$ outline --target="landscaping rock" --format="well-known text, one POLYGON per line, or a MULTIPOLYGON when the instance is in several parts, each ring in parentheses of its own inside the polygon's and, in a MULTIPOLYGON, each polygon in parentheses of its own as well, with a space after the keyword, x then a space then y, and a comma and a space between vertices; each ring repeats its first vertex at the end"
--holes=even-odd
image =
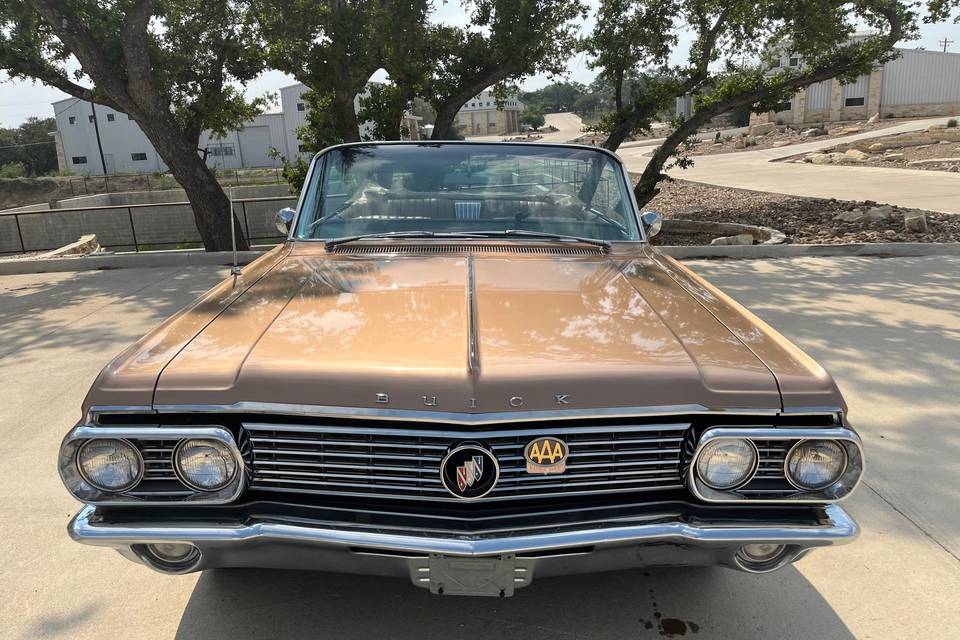
POLYGON ((806 160, 816 165, 826 165, 831 163, 831 158, 829 154, 820 153, 817 153, 806 156, 806 160))
POLYGON ((884 155, 883 159, 888 161, 892 161, 901 159, 905 157, 905 154, 901 153, 889 153, 884 155))
POLYGON ((869 145, 868 150, 873 153, 883 152, 886 147, 883 143, 874 143, 869 145))
POLYGON ((784 140, 782 141, 778 141, 773 143, 772 147, 775 148, 779 148, 791 145, 792 143, 789 141, 784 140))
POLYGON ((711 241, 711 245, 752 245, 754 241, 753 235, 745 233, 732 236, 728 236, 716 238, 711 241))
POLYGON ((928 230, 928 226, 925 214, 919 211, 909 211, 904 214, 904 226, 906 230, 912 233, 926 233, 928 230))
POLYGON ((752 125, 749 129, 750 135, 761 136, 776 130, 776 123, 763 123, 752 125))
POLYGON ((906 163, 907 167, 916 166, 920 166, 934 164, 939 164, 960 162, 960 157, 945 157, 943 158, 932 158, 915 160, 906 163))
POLYGON ((804 138, 817 137, 828 134, 827 131, 820 127, 816 127, 805 130, 801 133, 801 137, 804 138))
POLYGON ((860 162, 864 161, 869 159, 869 155, 857 149, 849 149, 843 153, 846 157, 854 160, 860 162))
POLYGON ((867 120, 867 124, 874 124, 879 121, 880 114, 876 113, 867 120))
POLYGON ((853 134, 861 132, 862 128, 858 126, 852 126, 850 127, 846 127, 842 129, 842 133, 847 134, 853 134))
POLYGON ((865 214, 865 218, 872 220, 882 220, 888 218, 893 212, 892 206, 888 205, 882 205, 867 210, 865 214))
POLYGON ((865 218, 865 215, 863 211, 859 209, 853 209, 855 210, 841 212, 834 217, 835 220, 850 223, 859 221, 865 218))

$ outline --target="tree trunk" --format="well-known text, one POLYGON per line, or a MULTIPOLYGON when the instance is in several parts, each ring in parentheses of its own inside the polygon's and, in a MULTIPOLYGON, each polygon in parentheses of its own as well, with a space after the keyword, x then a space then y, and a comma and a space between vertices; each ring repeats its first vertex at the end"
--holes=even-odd
POLYGON ((356 115, 354 100, 356 93, 351 90, 343 91, 338 89, 334 94, 331 106, 333 118, 336 124, 337 131, 344 142, 360 142, 359 127, 356 115))
POLYGON ((432 140, 443 140, 450 139, 450 131, 455 121, 457 113, 462 105, 456 105, 448 103, 438 110, 431 137, 432 140))
POLYGON ((146 135, 170 169, 172 175, 183 188, 194 212, 196 224, 206 251, 228 251, 232 249, 230 221, 232 216, 236 227, 236 245, 238 250, 248 250, 249 246, 241 225, 230 213, 230 201, 216 178, 198 154, 196 146, 181 138, 172 129, 160 131, 153 127, 144 127, 140 124, 146 135))
POLYGON ((667 161, 676 150, 686 139, 717 114, 717 108, 694 113, 691 118, 683 122, 654 152, 634 190, 635 197, 638 205, 641 208, 653 199, 660 191, 655 186, 665 177, 662 170, 667 161))

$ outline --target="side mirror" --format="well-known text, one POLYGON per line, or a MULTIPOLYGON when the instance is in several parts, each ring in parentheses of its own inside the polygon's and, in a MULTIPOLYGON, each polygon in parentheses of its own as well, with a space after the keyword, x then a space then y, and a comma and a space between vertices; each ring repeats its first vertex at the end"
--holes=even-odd
POLYGON ((291 224, 296 216, 296 211, 291 208, 282 208, 276 215, 275 220, 275 224, 278 230, 285 236, 289 236, 291 224))
POLYGON ((662 216, 654 211, 649 210, 642 213, 640 218, 646 237, 649 239, 657 235, 661 229, 663 221, 662 216))

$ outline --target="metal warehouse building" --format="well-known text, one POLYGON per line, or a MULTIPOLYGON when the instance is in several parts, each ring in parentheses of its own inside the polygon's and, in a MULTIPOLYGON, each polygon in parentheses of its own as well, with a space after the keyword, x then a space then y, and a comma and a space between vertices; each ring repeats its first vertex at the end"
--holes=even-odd
MULTIPOLYGON (((166 172, 167 167, 137 124, 125 114, 101 105, 95 105, 72 97, 53 104, 57 126, 57 148, 60 170, 83 175, 166 172)), ((222 138, 215 137, 208 130, 202 133, 199 148, 207 150, 208 166, 229 169, 271 167, 278 166, 280 162, 270 156, 270 148, 276 148, 286 155, 286 139, 283 113, 265 113, 255 117, 238 130, 230 132, 222 138)))
MULTIPOLYGON (((877 114, 882 118, 960 115, 960 53, 940 52, 921 50, 899 50, 900 57, 849 84, 842 84, 836 80, 820 82, 798 93, 779 110, 754 116, 751 123, 773 122, 784 124, 800 124, 867 119, 877 114)), ((796 57, 785 56, 774 62, 774 71, 780 66, 800 66, 803 62, 796 57)))

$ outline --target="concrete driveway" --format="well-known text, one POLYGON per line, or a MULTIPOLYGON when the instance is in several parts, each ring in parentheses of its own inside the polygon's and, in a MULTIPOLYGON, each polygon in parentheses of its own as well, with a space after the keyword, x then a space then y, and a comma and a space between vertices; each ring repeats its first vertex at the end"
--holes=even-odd
MULTIPOLYGON (((675 178, 729 187, 802 196, 851 200, 872 200, 904 207, 960 214, 960 174, 940 171, 927 171, 872 167, 821 165, 773 162, 777 159, 828 148, 840 143, 924 129, 931 124, 944 124, 948 118, 933 118, 913 121, 887 128, 830 140, 822 140, 774 149, 766 149, 695 157, 693 166, 687 169, 672 168, 669 173, 675 178)), ((642 172, 653 150, 648 145, 626 147, 618 151, 631 172, 642 172)))
POLYGON ((0 525, 6 560, 0 567, 0 638, 400 638, 437 639, 522 637, 526 639, 659 637, 669 631, 696 638, 946 638, 960 629, 960 411, 956 408, 960 376, 960 257, 902 259, 812 258, 773 261, 695 262, 691 265, 811 352, 835 374, 850 403, 850 416, 865 439, 868 461, 867 481, 846 505, 865 530, 856 544, 812 553, 796 565, 770 575, 754 576, 719 568, 643 571, 540 580, 508 600, 439 598, 402 581, 287 571, 234 570, 168 578, 126 561, 117 554, 71 543, 63 528, 78 505, 66 494, 54 469, 60 439, 78 418, 81 400, 98 370, 127 344, 218 280, 224 271, 204 266, 0 277, 0 433, 7 490, 0 492, 0 525))
MULTIPOLYGON (((553 132, 542 132, 536 142, 563 143, 574 139, 582 134, 581 130, 583 125, 579 115, 572 113, 554 113, 545 115, 545 126, 555 126, 558 130, 553 132)), ((468 136, 467 140, 473 142, 499 142, 507 138, 522 134, 506 134, 499 135, 468 136)))

